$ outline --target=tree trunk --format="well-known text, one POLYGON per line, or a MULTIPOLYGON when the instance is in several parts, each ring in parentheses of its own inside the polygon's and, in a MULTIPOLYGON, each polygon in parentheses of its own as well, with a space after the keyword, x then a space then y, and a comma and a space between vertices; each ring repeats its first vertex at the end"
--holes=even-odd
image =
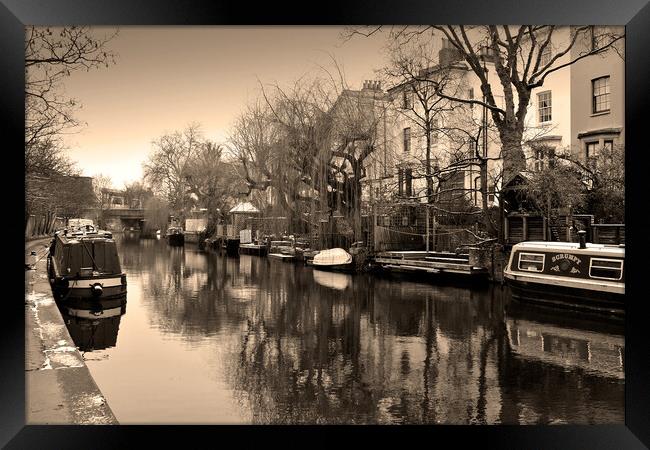
POLYGON ((431 156, 431 129, 426 130, 426 168, 425 168, 427 187, 427 203, 433 203, 433 181, 432 177, 431 156))
POLYGON ((506 121, 498 127, 500 138, 502 145, 503 175, 503 183, 507 183, 516 175, 526 169, 526 165, 525 156, 522 143, 523 131, 523 123, 506 121))
POLYGON ((485 229, 492 236, 494 232, 492 225, 490 214, 488 207, 488 182, 487 159, 481 157, 480 162, 480 181, 481 179, 480 189, 482 200, 482 204, 483 218, 485 229))

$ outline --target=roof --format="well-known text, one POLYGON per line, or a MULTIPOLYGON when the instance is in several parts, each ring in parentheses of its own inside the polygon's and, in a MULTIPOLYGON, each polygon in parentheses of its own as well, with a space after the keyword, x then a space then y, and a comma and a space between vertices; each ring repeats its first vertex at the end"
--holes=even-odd
POLYGON ((240 202, 228 212, 231 213, 257 213, 261 212, 251 203, 249 202, 240 202))
POLYGON ((580 249, 580 244, 573 242, 536 241, 525 241, 514 245, 518 250, 531 249, 563 251, 578 251, 578 253, 609 253, 613 255, 621 256, 625 256, 625 247, 619 246, 600 244, 586 243, 586 249, 580 249))

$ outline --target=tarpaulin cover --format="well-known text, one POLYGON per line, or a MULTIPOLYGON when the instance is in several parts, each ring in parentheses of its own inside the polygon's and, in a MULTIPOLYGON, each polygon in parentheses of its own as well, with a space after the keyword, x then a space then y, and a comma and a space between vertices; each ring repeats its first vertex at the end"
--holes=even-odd
POLYGON ((111 239, 68 239, 57 236, 57 239, 54 256, 57 262, 58 267, 61 272, 59 275, 78 275, 81 268, 91 268, 95 271, 107 274, 116 274, 121 273, 121 269, 115 241, 111 239))

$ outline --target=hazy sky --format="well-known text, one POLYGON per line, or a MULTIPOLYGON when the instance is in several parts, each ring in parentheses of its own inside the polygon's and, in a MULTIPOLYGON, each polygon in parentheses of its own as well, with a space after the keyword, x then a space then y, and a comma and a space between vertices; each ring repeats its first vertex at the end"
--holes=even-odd
MULTIPOLYGON (((66 95, 77 99, 83 106, 76 115, 79 120, 87 123, 81 132, 66 137, 70 157, 77 162, 84 175, 92 176, 99 173, 109 175, 117 188, 142 176, 142 165, 152 148, 151 141, 164 133, 182 129, 192 122, 201 123, 205 136, 218 142, 224 140, 230 126, 247 103, 257 98, 259 93, 258 79, 264 83, 290 83, 306 73, 318 73, 320 64, 333 69, 331 54, 343 69, 350 88, 360 88, 363 80, 374 78, 374 69, 380 68, 384 60, 383 37, 357 38, 344 42, 340 37, 341 27, 157 27, 120 27, 119 35, 110 43, 110 47, 117 55, 116 64, 104 69, 74 73, 65 82, 66 95)), ((97 27, 100 33, 111 31, 97 27)))

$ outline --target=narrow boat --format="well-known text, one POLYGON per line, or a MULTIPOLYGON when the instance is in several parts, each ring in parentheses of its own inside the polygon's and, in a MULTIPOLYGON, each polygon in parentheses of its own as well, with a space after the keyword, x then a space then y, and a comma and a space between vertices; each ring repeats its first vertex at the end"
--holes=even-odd
POLYGON ((313 265, 315 269, 337 271, 353 271, 353 259, 351 254, 341 248, 330 249, 321 251, 314 256, 310 264, 313 265))
POLYGON ((184 245, 185 237, 182 228, 178 226, 172 226, 167 229, 166 236, 169 245, 184 245))
POLYGON ((293 261, 295 257, 295 252, 292 241, 271 241, 269 251, 267 257, 274 259, 279 259, 283 261, 293 261))
POLYGON ((98 230, 93 225, 87 224, 82 226, 67 228, 56 233, 51 244, 47 262, 49 279, 56 300, 74 302, 80 299, 97 300, 101 301, 124 297, 126 293, 126 274, 122 272, 115 242, 110 232, 98 230))
POLYGON ((548 242, 523 242, 513 246, 508 265, 504 272, 504 278, 511 288, 513 298, 522 301, 542 304, 546 306, 561 307, 616 316, 624 315, 624 299, 625 289, 624 266, 625 250, 624 246, 613 246, 598 244, 585 243, 584 234, 580 234, 580 243, 548 242))

